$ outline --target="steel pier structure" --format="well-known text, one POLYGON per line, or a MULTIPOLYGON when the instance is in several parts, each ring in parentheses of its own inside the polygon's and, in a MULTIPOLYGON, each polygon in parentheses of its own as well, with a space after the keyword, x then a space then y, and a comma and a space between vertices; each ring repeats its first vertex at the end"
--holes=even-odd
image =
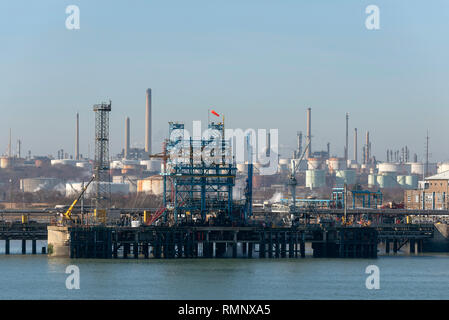
MULTIPOLYGON (((169 122, 169 140, 165 143, 163 179, 163 207, 158 211, 163 213, 163 222, 173 225, 187 224, 199 221, 223 225, 242 225, 251 214, 251 191, 245 193, 246 200, 236 202, 233 198, 233 191, 237 171, 235 162, 232 158, 231 142, 224 139, 224 122, 218 123, 212 122, 208 124, 208 137, 185 137, 184 124, 169 122)), ((251 188, 252 176, 252 170, 248 170, 247 190, 251 188)))
POLYGON ((272 228, 250 227, 195 227, 181 226, 175 227, 110 228, 106 227, 70 228, 70 258, 141 258, 221 258, 225 257, 236 258, 292 258, 305 257, 305 250, 306 242, 312 243, 313 257, 370 258, 377 258, 377 230, 373 228, 359 228, 337 227, 323 228, 319 226, 310 226, 306 228, 272 228))

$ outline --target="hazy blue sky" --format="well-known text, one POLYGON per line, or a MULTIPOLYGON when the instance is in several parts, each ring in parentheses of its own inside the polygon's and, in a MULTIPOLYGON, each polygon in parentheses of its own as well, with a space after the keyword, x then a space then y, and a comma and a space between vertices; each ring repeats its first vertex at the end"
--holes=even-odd
POLYGON ((145 89, 149 87, 153 89, 153 141, 159 147, 161 138, 166 134, 168 120, 182 120, 189 123, 193 120, 207 120, 207 110, 212 106, 219 112, 225 113, 228 127, 237 128, 279 128, 280 144, 295 146, 296 130, 305 131, 305 110, 309 105, 312 109, 314 149, 324 149, 327 142, 331 143, 331 153, 342 156, 345 136, 345 111, 350 113, 350 155, 352 159, 352 134, 354 126, 359 129, 359 151, 366 130, 370 131, 374 154, 379 159, 385 159, 385 149, 408 145, 412 153, 423 155, 426 129, 430 129, 432 160, 449 159, 448 123, 449 117, 449 1, 382 1, 378 0, 362 1, 247 1, 243 0, 211 1, 79 1, 43 0, 39 1, 3 0, 0 4, 0 153, 6 152, 9 127, 13 129, 13 142, 22 138, 24 151, 31 150, 33 154, 55 154, 61 148, 74 154, 75 114, 80 112, 81 130, 81 152, 86 155, 89 143, 92 156, 94 124, 93 104, 112 99, 113 109, 111 116, 111 153, 118 153, 123 146, 125 116, 131 117, 131 144, 144 146, 145 89), (370 31, 365 28, 365 9, 370 3, 380 7, 380 30, 370 31), (81 30, 67 30, 65 9, 70 3, 80 7, 81 30))

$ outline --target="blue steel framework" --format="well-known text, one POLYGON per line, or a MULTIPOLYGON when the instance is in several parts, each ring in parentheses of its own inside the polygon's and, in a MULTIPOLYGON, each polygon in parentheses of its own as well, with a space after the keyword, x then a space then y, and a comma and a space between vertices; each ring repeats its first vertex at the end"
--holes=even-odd
POLYGON ((380 205, 382 205, 383 195, 382 197, 382 192, 379 190, 375 192, 367 190, 352 190, 352 206, 354 210, 355 208, 357 199, 361 199, 362 201, 362 207, 365 208, 371 208, 372 202, 373 200, 374 204, 374 208, 376 208, 380 205))
POLYGON ((224 134, 224 124, 211 122, 208 126, 211 138, 195 140, 191 138, 185 140, 184 131, 184 124, 169 122, 169 140, 166 144, 167 161, 163 173, 163 201, 165 209, 164 218, 167 222, 169 212, 173 214, 173 219, 175 224, 192 222, 194 216, 200 217, 202 222, 207 222, 211 214, 221 223, 238 223, 245 222, 252 212, 252 165, 249 166, 247 184, 245 191, 246 202, 233 202, 233 187, 235 186, 236 170, 235 164, 231 158, 231 148, 228 141, 222 138, 224 134))

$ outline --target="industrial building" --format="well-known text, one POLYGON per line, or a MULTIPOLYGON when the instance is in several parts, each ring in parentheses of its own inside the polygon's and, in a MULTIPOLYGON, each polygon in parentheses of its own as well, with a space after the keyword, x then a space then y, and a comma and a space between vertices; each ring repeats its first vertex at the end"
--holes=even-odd
POLYGON ((426 178, 424 181, 420 181, 419 188, 412 190, 406 190, 404 193, 404 202, 406 209, 419 209, 442 210, 447 210, 448 206, 449 179, 449 171, 445 171, 426 178))

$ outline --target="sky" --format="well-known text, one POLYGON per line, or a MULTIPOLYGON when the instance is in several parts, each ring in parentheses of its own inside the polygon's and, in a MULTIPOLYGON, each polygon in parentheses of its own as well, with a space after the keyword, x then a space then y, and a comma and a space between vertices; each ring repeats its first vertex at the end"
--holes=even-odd
POLYGON ((386 160, 385 149, 399 149, 405 145, 422 160, 424 153, 426 131, 429 130, 431 161, 449 160, 448 130, 446 123, 449 118, 449 2, 445 0, 422 1, 406 0, 384 1, 376 0, 268 1, 264 0, 190 1, 117 1, 5 0, 0 2, 0 153, 6 153, 10 127, 14 149, 18 138, 22 141, 22 155, 30 150, 33 155, 57 154, 58 149, 74 154, 76 112, 80 114, 80 150, 83 155, 93 155, 94 104, 112 100, 110 119, 110 155, 120 152, 124 145, 125 117, 131 117, 131 146, 144 147, 145 90, 151 87, 153 98, 153 144, 156 152, 168 133, 168 121, 182 121, 187 124, 200 119, 206 126, 209 108, 224 114, 228 128, 279 129, 280 156, 290 156, 295 146, 297 131, 305 132, 307 107, 312 108, 313 150, 324 150, 328 141, 333 155, 342 156, 345 140, 345 113, 349 113, 349 156, 353 154, 353 129, 357 126, 359 134, 359 160, 365 131, 370 132, 373 153, 377 159, 386 160), (365 7, 376 4, 380 11, 380 30, 367 30, 365 7), (80 10, 80 30, 67 30, 65 22, 68 16, 65 11, 68 5, 77 5, 80 10))

